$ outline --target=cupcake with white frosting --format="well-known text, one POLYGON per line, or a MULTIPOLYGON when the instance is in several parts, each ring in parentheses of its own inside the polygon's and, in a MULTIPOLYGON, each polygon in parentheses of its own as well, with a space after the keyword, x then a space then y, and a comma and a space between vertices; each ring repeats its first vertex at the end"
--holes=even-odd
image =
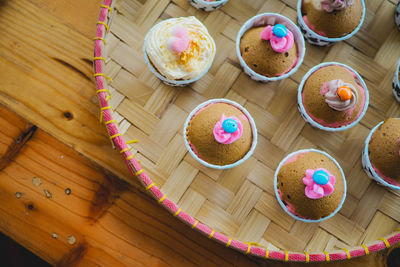
POLYGON ((147 34, 144 41, 143 51, 146 62, 153 73, 165 83, 175 86, 184 86, 193 82, 199 79, 208 71, 212 64, 216 50, 215 42, 204 25, 196 17, 192 16, 191 17, 173 18, 162 21, 155 25, 147 34))

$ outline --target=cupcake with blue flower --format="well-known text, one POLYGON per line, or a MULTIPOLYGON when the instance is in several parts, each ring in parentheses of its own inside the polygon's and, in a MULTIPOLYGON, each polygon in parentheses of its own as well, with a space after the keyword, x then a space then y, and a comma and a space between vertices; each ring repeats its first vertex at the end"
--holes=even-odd
POLYGON ((307 222, 316 222, 328 219, 339 211, 345 199, 346 193, 346 183, 344 174, 340 166, 334 158, 322 151, 311 149, 307 149, 294 152, 283 159, 276 171, 274 182, 276 194, 278 201, 284 210, 290 215, 296 219, 307 222))
POLYGON ((197 160, 208 167, 219 169, 231 168, 240 164, 250 157, 253 152, 257 142, 257 130, 253 119, 246 109, 236 102, 224 99, 214 99, 203 103, 194 109, 188 117, 185 124, 183 134, 186 146, 191 155, 197 160))
POLYGON ((240 47, 241 55, 247 66, 257 73, 269 77, 276 77, 281 76, 289 72, 297 64, 298 56, 297 46, 294 40, 293 33, 283 24, 254 27, 248 30, 243 36, 240 43, 240 47))
POLYGON ((279 14, 271 13, 264 13, 255 16, 246 21, 241 28, 238 33, 236 41, 236 52, 240 63, 245 73, 249 75, 253 80, 265 82, 281 80, 288 77, 297 71, 304 58, 305 52, 305 48, 304 39, 298 27, 289 19, 279 14))

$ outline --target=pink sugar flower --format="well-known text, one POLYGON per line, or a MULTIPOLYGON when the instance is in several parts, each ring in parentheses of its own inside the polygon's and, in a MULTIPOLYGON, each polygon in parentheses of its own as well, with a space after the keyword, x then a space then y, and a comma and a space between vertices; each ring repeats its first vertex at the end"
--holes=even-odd
POLYGON ((213 131, 214 136, 217 142, 224 144, 230 144, 232 143, 241 137, 243 133, 243 127, 241 121, 237 118, 233 116, 229 117, 226 117, 225 114, 222 114, 221 118, 215 125, 213 131), (237 129, 231 133, 226 131, 225 130, 223 126, 225 120, 233 120, 237 125, 237 129))
POLYGON ((267 25, 261 33, 260 38, 267 41, 269 40, 272 48, 275 52, 282 53, 289 51, 292 47, 294 43, 294 37, 291 31, 287 29, 287 35, 283 37, 279 37, 274 34, 273 30, 273 26, 267 25))
POLYGON ((335 177, 327 170, 323 168, 319 168, 314 170, 312 169, 306 169, 306 175, 303 179, 303 183, 306 185, 305 190, 305 194, 308 198, 313 199, 318 199, 331 194, 334 190, 335 181, 335 177), (325 181, 320 181, 322 176, 322 179, 325 181))

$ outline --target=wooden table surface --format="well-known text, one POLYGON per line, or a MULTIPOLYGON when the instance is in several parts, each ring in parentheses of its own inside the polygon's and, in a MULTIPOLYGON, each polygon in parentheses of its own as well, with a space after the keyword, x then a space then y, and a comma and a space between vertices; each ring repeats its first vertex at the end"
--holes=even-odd
MULTIPOLYGON (((113 150, 104 127, 98 120, 99 112, 92 75, 93 37, 101 0, 70 1, 56 0, 0 0, 0 70, 0 231, 7 235, 51 264, 63 266, 179 266, 300 266, 301 264, 288 264, 249 257, 218 244, 194 231, 170 215, 141 189, 135 178, 130 175, 119 153, 113 150)), ((389 251, 379 253, 345 262, 312 264, 308 266, 384 266, 389 251)))

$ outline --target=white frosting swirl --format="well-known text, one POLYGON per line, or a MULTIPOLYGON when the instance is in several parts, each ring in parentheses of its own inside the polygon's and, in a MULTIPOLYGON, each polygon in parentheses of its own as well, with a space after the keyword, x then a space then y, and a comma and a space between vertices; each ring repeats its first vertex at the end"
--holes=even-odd
POLYGON ((199 76, 209 68, 214 58, 216 50, 215 42, 204 25, 197 19, 193 16, 188 17, 173 18, 162 21, 154 26, 149 33, 145 45, 146 52, 151 62, 160 73, 167 78, 173 80, 186 80, 195 78, 199 76), (174 53, 167 49, 167 42, 171 35, 173 30, 177 26, 183 27, 188 30, 190 43, 189 48, 184 52, 180 53, 174 53), (184 53, 187 55, 182 55, 184 53))
POLYGON ((339 80, 332 80, 328 82, 325 82, 322 87, 322 93, 325 97, 325 102, 332 108, 338 111, 343 111, 351 109, 356 105, 358 97, 358 93, 356 89, 352 84, 348 83, 344 83, 342 80, 338 79, 339 80), (337 91, 341 86, 345 86, 350 89, 352 93, 352 97, 348 100, 344 101, 341 100, 337 93, 337 91))

